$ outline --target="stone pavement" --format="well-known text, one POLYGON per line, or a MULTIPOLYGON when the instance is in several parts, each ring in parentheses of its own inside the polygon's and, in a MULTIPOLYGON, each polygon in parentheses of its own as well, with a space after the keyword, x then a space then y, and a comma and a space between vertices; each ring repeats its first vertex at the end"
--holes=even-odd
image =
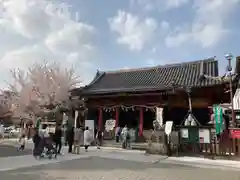
MULTIPOLYGON (((96 147, 90 147, 90 149, 88 153, 87 152, 87 156, 93 156, 105 158, 109 158, 117 160, 131 160, 136 162, 140 162, 163 163, 171 164, 186 165, 195 167, 206 168, 228 169, 235 169, 240 170, 240 161, 224 160, 214 160, 201 158, 187 157, 169 157, 157 155, 148 155, 146 156, 144 151, 136 150, 125 150, 120 148, 108 147, 102 147, 101 150, 97 150, 96 147)), ((10 140, 6 140, 1 143, 0 144, 0 153, 1 151, 1 144, 8 145, 17 146, 18 144, 16 139, 12 139, 10 140)), ((33 145, 32 141, 30 139, 27 145, 27 149, 32 149, 33 145)), ((64 154, 67 154, 67 147, 63 147, 64 154)), ((67 157, 71 156, 68 153, 67 157)), ((82 154, 81 155, 85 154, 85 152, 82 154)), ((83 152, 83 148, 81 148, 82 150, 83 152)), ((78 158, 78 156, 75 157, 78 158)))
POLYGON ((200 161, 198 157, 197 159, 186 157, 180 162, 178 158, 150 155, 145 155, 143 151, 127 150, 112 148, 103 148, 97 151, 96 147, 91 147, 88 152, 84 152, 82 147, 81 155, 67 154, 67 148, 62 149, 66 155, 60 156, 56 159, 48 160, 49 159, 36 160, 30 155, 26 155, 0 158, 0 178, 6 180, 51 180, 55 179, 68 180, 119 180, 127 179, 136 180, 200 180, 204 179, 219 180, 225 180, 228 178, 232 180, 240 180, 240 172, 236 169, 224 168, 224 170, 220 169, 219 167, 213 168, 211 164, 206 164, 210 161, 205 160, 205 166, 194 165, 194 162, 200 161))
POLYGON ((0 172, 1 179, 8 180, 53 180, 57 179, 62 180, 123 180, 189 180, 201 180, 205 179, 218 180, 224 180, 228 179, 235 180, 240 180, 240 173, 237 171, 210 169, 179 165, 158 163, 154 164, 153 163, 128 160, 124 160, 107 158, 93 156, 91 157, 82 157, 79 159, 73 159, 71 160, 58 162, 32 166, 25 168, 16 169, 8 171, 4 171, 0 172))
POLYGON ((19 152, 17 148, 19 148, 11 145, 2 145, 4 144, 0 145, 0 158, 3 157, 7 157, 20 156, 32 154, 32 150, 30 149, 26 149, 22 152, 19 152))

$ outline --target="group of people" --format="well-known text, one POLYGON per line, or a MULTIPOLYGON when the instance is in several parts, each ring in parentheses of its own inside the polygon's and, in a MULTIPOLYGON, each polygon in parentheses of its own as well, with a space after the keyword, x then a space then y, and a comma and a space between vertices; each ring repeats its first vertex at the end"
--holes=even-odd
MULTIPOLYGON (((79 154, 82 141, 83 139, 83 144, 86 152, 87 150, 88 152, 88 147, 90 146, 93 141, 93 136, 91 132, 89 131, 89 127, 81 128, 83 127, 78 127, 76 128, 72 127, 66 131, 66 143, 68 146, 68 153, 75 153, 79 154)), ((56 130, 54 138, 56 143, 56 148, 58 148, 58 152, 60 152, 63 140, 61 139, 64 138, 63 133, 61 127, 58 127, 56 130)))
MULTIPOLYGON (((95 136, 89 131, 89 127, 79 127, 75 128, 73 127, 66 129, 60 124, 56 125, 55 133, 53 134, 49 133, 47 130, 47 124, 42 124, 44 125, 40 128, 35 128, 33 137, 32 138, 34 145, 33 154, 35 157, 40 156, 41 153, 39 153, 42 149, 42 145, 41 143, 44 138, 44 143, 49 145, 54 144, 54 149, 56 150, 56 154, 61 154, 62 147, 65 143, 65 140, 68 147, 68 153, 74 153, 79 154, 80 152, 80 147, 83 141, 83 144, 86 152, 88 151, 88 147, 93 143, 94 139, 96 140, 97 148, 99 149, 102 143, 103 134, 101 130, 99 128, 96 132, 95 136)), ((23 133, 19 139, 19 143, 20 145, 18 149, 19 151, 23 151, 25 148, 26 141, 26 137, 24 133, 23 133)))
MULTIPOLYGON (((89 131, 89 127, 84 127, 86 128, 80 127, 72 127, 68 128, 63 126, 64 125, 58 124, 56 126, 55 132, 56 133, 52 134, 47 131, 47 124, 42 124, 44 125, 40 128, 36 128, 34 134, 32 138, 34 143, 34 146, 33 153, 35 157, 38 153, 38 150, 41 139, 45 139, 54 142, 54 147, 56 151, 56 154, 61 154, 63 144, 67 144, 68 146, 68 153, 74 153, 79 154, 81 145, 84 145, 84 148, 86 152, 87 152, 90 145, 95 141, 96 145, 97 145, 98 150, 102 144, 103 138, 103 133, 100 128, 95 130, 95 134, 92 134, 92 131, 89 131)), ((115 132, 116 142, 122 141, 122 148, 130 148, 131 136, 129 130, 127 126, 123 127, 125 128, 116 127, 115 132)), ((21 138, 19 140, 20 144, 19 149, 19 151, 23 151, 25 148, 26 141, 25 134, 22 134, 21 138)))
POLYGON ((120 127, 117 127, 115 131, 115 136, 117 144, 121 139, 122 141, 122 148, 127 149, 125 148, 130 148, 131 144, 130 141, 131 143, 131 136, 128 128, 126 124, 125 127, 121 129, 120 127))

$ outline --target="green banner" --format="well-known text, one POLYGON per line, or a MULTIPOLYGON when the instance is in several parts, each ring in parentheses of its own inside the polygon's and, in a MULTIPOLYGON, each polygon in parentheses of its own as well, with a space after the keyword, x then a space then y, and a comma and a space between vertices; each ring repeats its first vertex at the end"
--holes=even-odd
POLYGON ((213 107, 214 113, 214 118, 215 122, 216 134, 221 134, 223 131, 223 112, 222 107, 221 107, 218 105, 214 105, 214 109, 213 107))
POLYGON ((37 118, 36 127, 38 130, 40 128, 41 122, 41 118, 37 118))

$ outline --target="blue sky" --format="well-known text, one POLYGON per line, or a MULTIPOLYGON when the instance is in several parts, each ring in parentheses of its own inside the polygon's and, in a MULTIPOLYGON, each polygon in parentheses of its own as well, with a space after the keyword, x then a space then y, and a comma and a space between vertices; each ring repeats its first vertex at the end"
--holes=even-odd
POLYGON ((1 9, 0 18, 0 28, 2 41, 0 45, 0 55, 4 70, 2 77, 2 82, 8 78, 7 69, 16 67, 25 68, 29 66, 35 61, 45 60, 58 61, 65 67, 74 65, 77 73, 84 79, 86 83, 91 80, 97 69, 104 71, 108 70, 133 68, 167 64, 186 61, 200 60, 206 58, 215 56, 219 61, 221 74, 225 71, 226 63, 224 56, 225 53, 230 52, 235 56, 240 55, 238 46, 240 38, 239 32, 240 28, 238 17, 240 16, 240 0, 144 0, 63 0, 59 1, 33 0, 5 0, 7 3, 0 4, 1 9))
MULTIPOLYGON (((88 23, 97 28, 96 44, 99 48, 100 60, 99 67, 101 70, 125 68, 131 68, 176 62, 189 61, 215 56, 220 60, 220 68, 222 72, 225 70, 226 62, 223 55, 227 52, 232 52, 236 57, 238 54, 237 42, 240 37, 238 33, 240 26, 237 21, 240 11, 239 1, 226 2, 219 0, 211 1, 197 8, 193 7, 196 2, 192 1, 183 1, 179 0, 179 5, 174 7, 164 8, 164 0, 155 1, 147 0, 123 1, 109 0, 95 1, 91 0, 85 1, 77 1, 73 0, 68 2, 73 5, 75 10, 79 11, 83 21, 88 23), (192 26, 196 17, 196 12, 198 8, 207 8, 212 5, 211 10, 205 10, 218 15, 217 10, 217 7, 226 11, 227 17, 221 17, 221 10, 219 9, 219 17, 215 20, 213 18, 213 24, 221 18, 220 22, 222 31, 226 30, 227 32, 220 33, 218 40, 216 40, 208 46, 204 47, 203 44, 194 41, 192 37, 185 42, 176 47, 168 47, 165 42, 168 35, 174 28, 186 26, 192 26), (124 12, 138 18, 141 23, 147 18, 153 18, 158 25, 157 29, 153 32, 153 38, 147 42, 141 50, 137 51, 133 51, 129 49, 128 45, 124 44, 119 44, 116 39, 120 36, 117 32, 111 31, 108 19, 118 16, 117 15, 119 11, 124 12), (169 29, 161 29, 161 24, 164 22, 168 23, 169 29), (155 9, 145 9, 151 5, 155 7, 155 9), (226 4, 229 4, 229 9, 225 8, 226 4), (216 5, 216 10, 214 7, 214 2, 216 5)), ((213 32, 209 32, 209 35, 205 35, 203 38, 208 38, 213 32)))

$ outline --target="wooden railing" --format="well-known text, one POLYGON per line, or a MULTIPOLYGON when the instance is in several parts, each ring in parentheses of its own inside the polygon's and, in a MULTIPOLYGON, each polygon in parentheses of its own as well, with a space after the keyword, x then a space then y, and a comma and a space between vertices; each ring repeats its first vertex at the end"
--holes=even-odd
MULTIPOLYGON (((181 141, 180 134, 180 129, 177 129, 172 132, 170 139, 171 139, 171 146, 173 151, 173 155, 183 156, 200 156, 213 157, 211 158, 218 157, 226 157, 229 159, 240 159, 240 139, 235 138, 231 138, 229 131, 226 131, 219 136, 215 138, 211 137, 211 139, 210 143, 205 143, 195 142, 197 143, 185 142, 181 141)), ((164 143, 164 138, 155 137, 156 134, 151 134, 151 138, 152 139, 148 138, 151 143, 164 143)), ((150 138, 150 132, 149 132, 145 134, 148 134, 150 138)), ((213 128, 211 127, 203 127, 206 128, 213 128)))

